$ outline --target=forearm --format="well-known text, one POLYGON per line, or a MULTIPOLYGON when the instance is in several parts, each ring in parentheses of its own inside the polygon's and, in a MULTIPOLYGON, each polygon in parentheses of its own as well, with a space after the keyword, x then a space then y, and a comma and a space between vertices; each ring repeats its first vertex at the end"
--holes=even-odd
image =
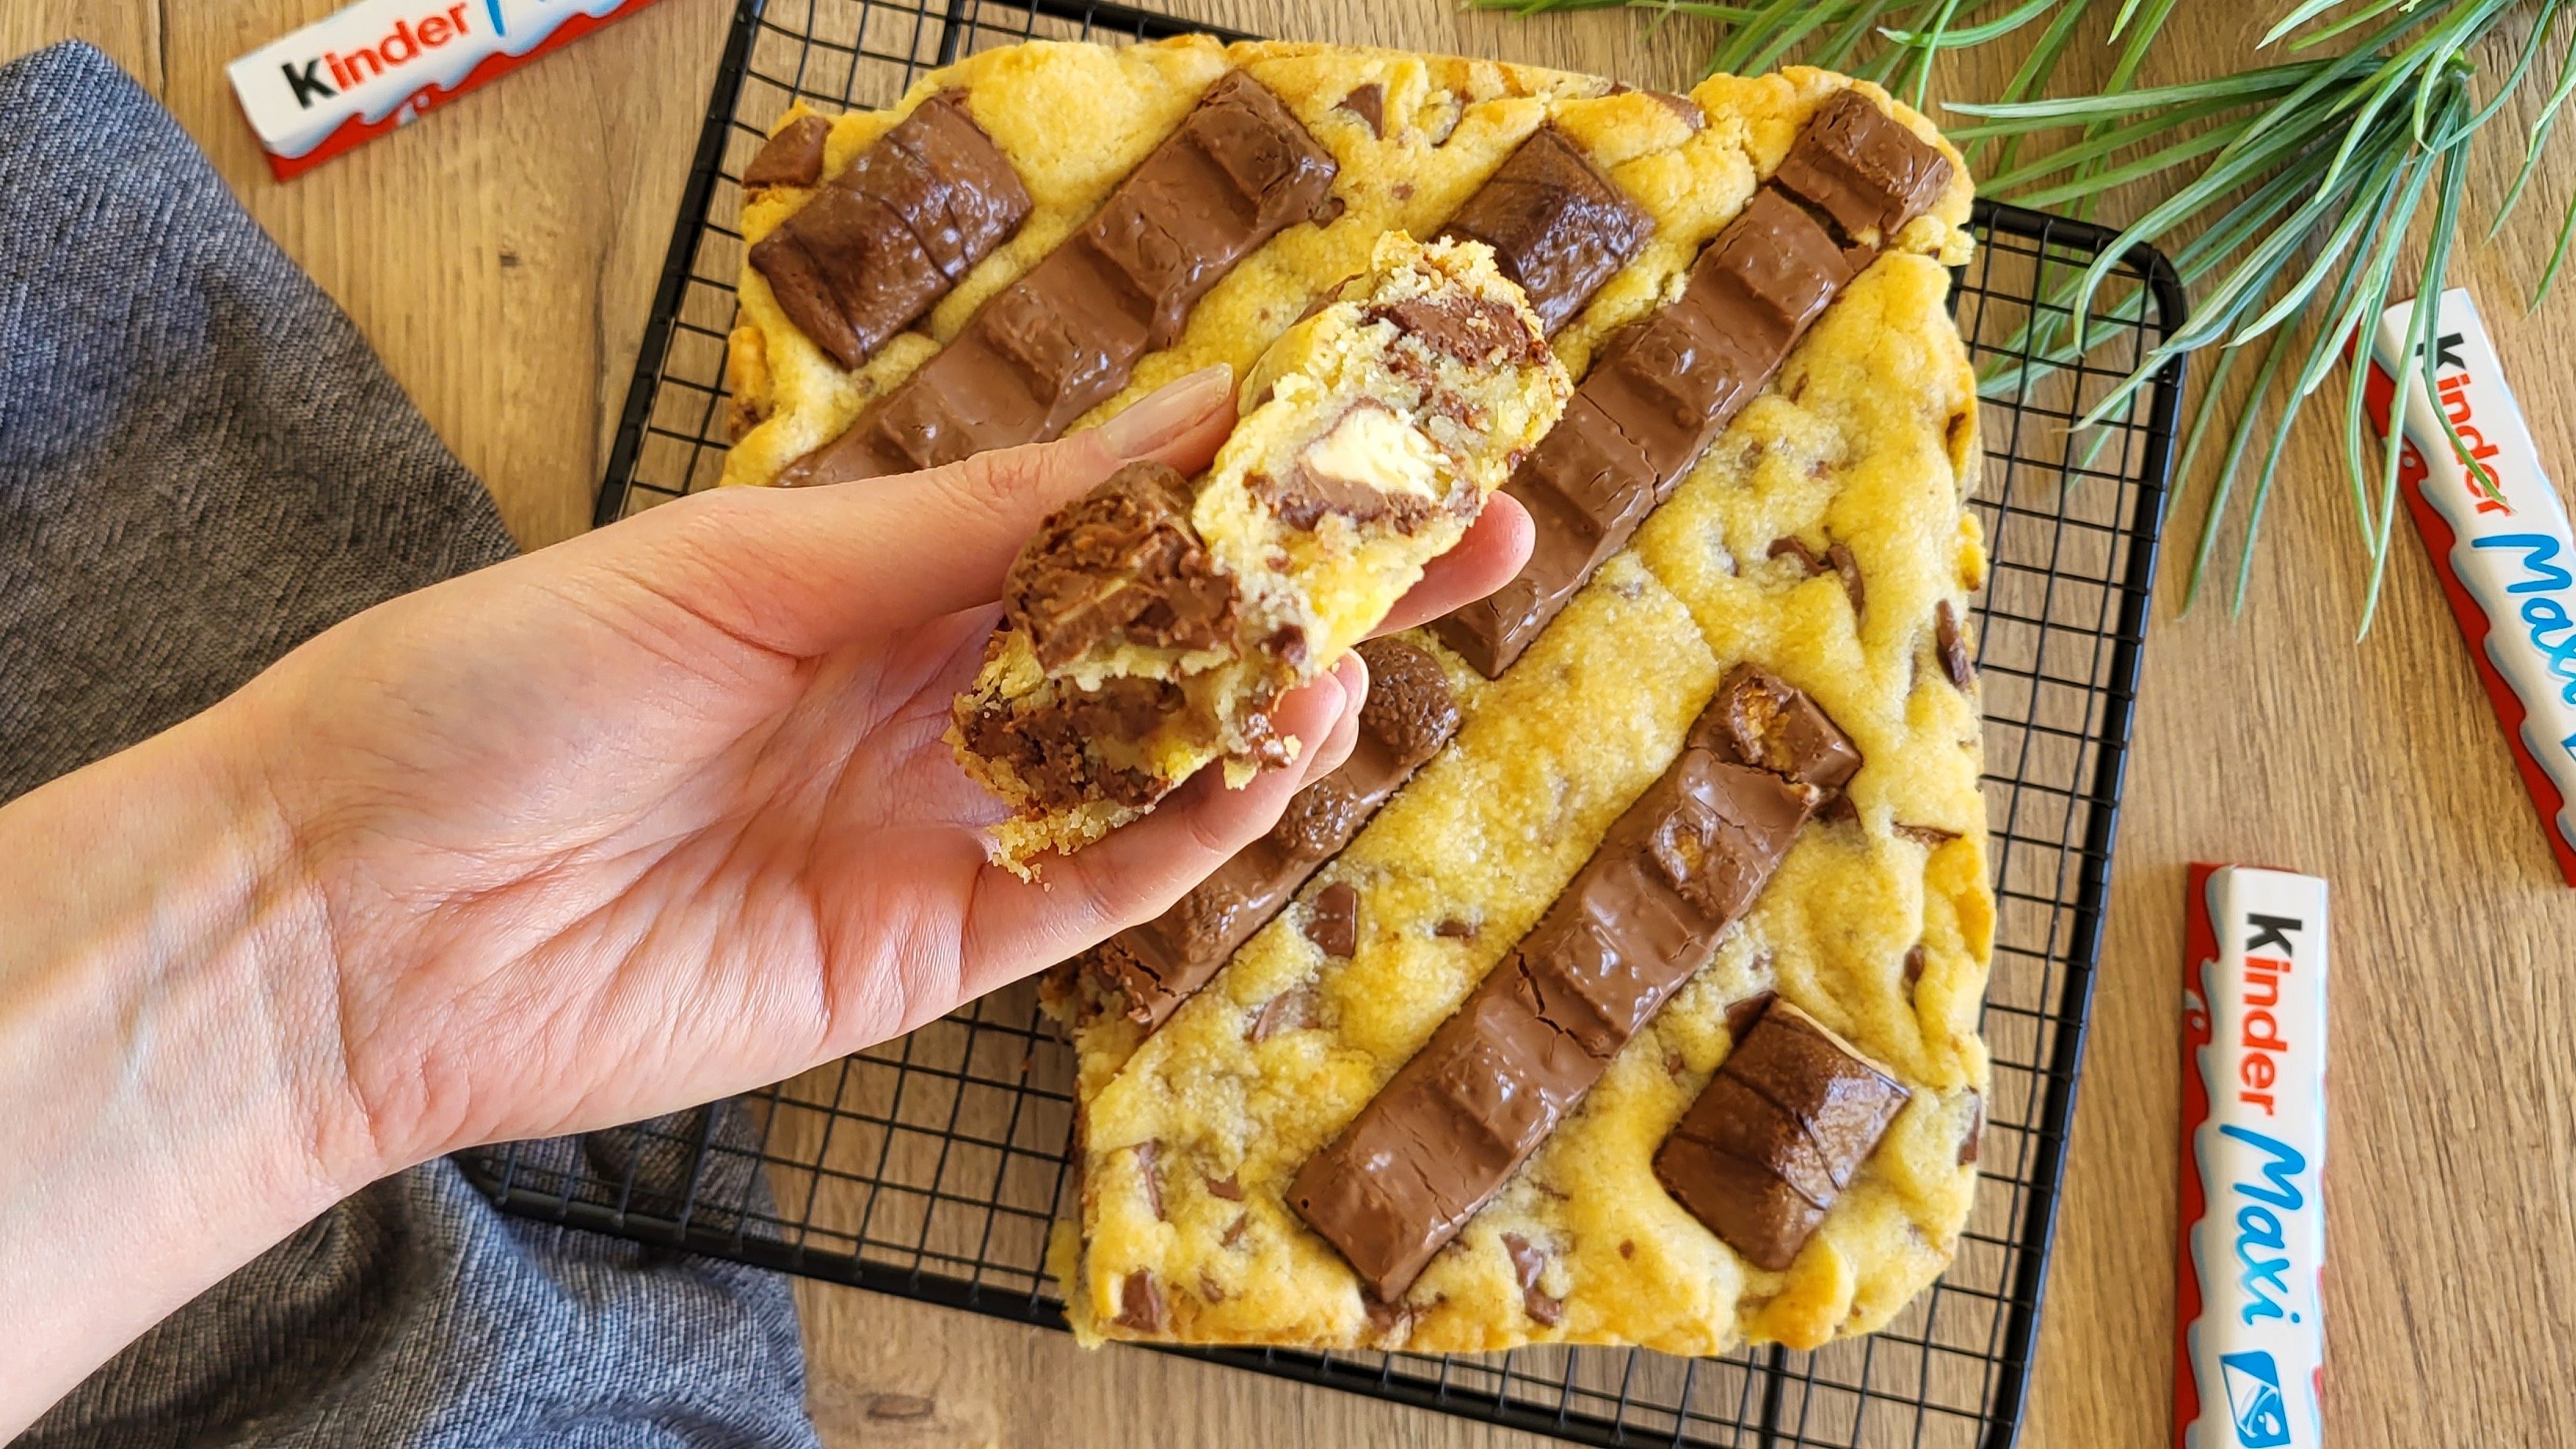
POLYGON ((333 1090, 337 1010, 315 914, 293 885, 290 844, 260 805, 257 783, 227 757, 222 722, 204 717, 0 807, 0 1104, 0 1364, 0 1439, 6 1439, 134 1336, 372 1175, 368 1143, 333 1090))

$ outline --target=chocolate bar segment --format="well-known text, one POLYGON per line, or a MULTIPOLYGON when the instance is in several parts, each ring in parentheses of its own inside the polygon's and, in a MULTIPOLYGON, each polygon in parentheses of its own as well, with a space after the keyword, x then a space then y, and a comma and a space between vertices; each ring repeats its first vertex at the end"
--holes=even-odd
POLYGON ((1737 1046, 1655 1156, 1655 1174, 1677 1201, 1749 1261, 1769 1271, 1786 1270, 1910 1098, 1903 1084, 1792 1006, 1774 1004, 1737 1046))
POLYGON ((1560 420, 1504 486, 1534 516, 1538 535, 1531 560, 1502 591, 1446 616, 1435 627, 1440 637, 1488 677, 1500 676, 1608 556, 1622 548, 1710 442, 1771 379, 1806 326, 1852 274, 1834 242, 1805 211, 1765 190, 1699 255, 1679 300, 1612 337, 1560 420))
POLYGON ((1492 247, 1499 270, 1523 287, 1546 332, 1552 335, 1583 308, 1600 286, 1635 257, 1653 231, 1653 221, 1577 145, 1550 126, 1526 139, 1450 220, 1440 235, 1481 241, 1492 247))
MULTIPOLYGON (((1835 213, 1818 201, 1813 212, 1775 176, 1700 255, 1678 300, 1609 339, 1559 422, 1504 486, 1535 518, 1539 534, 1531 559, 1511 584, 1435 623, 1438 635, 1490 679, 1510 666, 1600 566, 1627 543, 1648 513, 1665 499, 1714 438, 1770 383, 1805 330, 1874 253, 1874 248, 1828 230, 1835 213)), ((1865 206, 1923 207, 1937 199, 1948 175, 1946 158, 1883 115, 1884 130, 1846 122, 1830 137, 1811 124, 1790 150, 1808 184, 1821 191, 1846 170, 1839 159, 1857 143, 1871 167, 1830 195, 1856 217, 1865 206), (1892 176, 1909 189, 1849 200, 1871 176, 1892 176), (1909 146, 1916 150, 1897 165, 1888 153, 1909 146)))
POLYGON ((1611 828, 1598 850, 1537 925, 1335 1140, 1303 1165, 1287 1192, 1288 1205, 1342 1252, 1379 1300, 1394 1300, 1578 1103, 1616 1054, 1708 957, 1721 933, 1750 907, 1820 798, 1816 789, 1719 758, 1705 716, 1679 759, 1611 828))
POLYGON ((811 113, 798 117, 765 142, 746 167, 740 182, 747 189, 777 186, 811 187, 819 180, 831 122, 823 116, 811 113))
POLYGON ((1233 857, 1159 918, 1123 932, 1093 953, 1090 966, 1102 986, 1123 997, 1128 1017, 1152 1028, 1209 981, 1248 937, 1278 913, 1323 863, 1342 849, 1418 767, 1444 746, 1459 725, 1459 712, 1440 666, 1424 651, 1399 639, 1378 639, 1357 646, 1371 674, 1353 753, 1337 770, 1299 792, 1271 832, 1233 857))
POLYGON ((1849 241, 1881 247, 1912 218, 1932 209, 1949 185, 1952 170, 1947 158, 1854 90, 1845 89, 1828 98, 1818 108, 1771 180, 1797 198, 1829 216, 1849 241))
POLYGON ((1288 226, 1317 214, 1327 201, 1336 163, 1266 87, 1238 69, 1218 79, 1178 128, 1136 167, 1084 227, 980 308, 956 337, 833 442, 788 466, 778 481, 790 485, 838 482, 938 466, 987 450, 1052 439, 1126 385, 1139 358, 1176 340, 1193 306, 1243 259, 1288 226))
POLYGON ((1721 756, 1824 789, 1839 789, 1857 774, 1863 762, 1859 749, 1812 698, 1757 665, 1742 663, 1724 679, 1709 713, 1720 727, 1712 733, 1721 756))
MULTIPOLYGON (((1031 199, 1010 163, 968 114, 965 92, 949 90, 925 100, 749 251, 750 263, 767 279, 786 318, 845 368, 856 368, 893 336, 923 316, 966 272, 1015 231, 1031 210, 1031 199)), ((793 135, 815 117, 806 117, 764 147, 744 179, 748 185, 774 161, 780 175, 805 174, 804 146, 810 143, 813 171, 819 175, 821 132, 793 135), (793 137, 798 151, 771 154, 793 137)))

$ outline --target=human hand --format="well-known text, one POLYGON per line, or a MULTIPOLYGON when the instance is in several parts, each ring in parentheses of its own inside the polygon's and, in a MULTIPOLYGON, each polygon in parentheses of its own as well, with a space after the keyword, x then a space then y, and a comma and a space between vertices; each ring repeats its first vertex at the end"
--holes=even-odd
MULTIPOLYGON (((1149 816, 1025 883, 987 863, 979 831, 1003 812, 958 769, 943 738, 952 694, 973 677, 1008 563, 1042 517, 1137 456, 1202 468, 1233 422, 1230 379, 1220 369, 1178 381, 1098 430, 924 474, 814 490, 731 490, 679 500, 621 524, 382 605, 315 637, 202 720, 273 815, 271 874, 327 980, 287 995, 312 1002, 317 1136, 358 1180, 464 1145, 628 1121, 760 1085, 911 1028, 1157 912, 1273 821, 1295 789, 1345 757, 1366 681, 1357 658, 1282 703, 1281 730, 1311 743, 1299 762, 1230 792, 1208 771, 1149 816)), ((1427 576, 1389 624, 1417 623, 1498 587, 1527 555, 1527 516, 1505 498, 1427 576)))

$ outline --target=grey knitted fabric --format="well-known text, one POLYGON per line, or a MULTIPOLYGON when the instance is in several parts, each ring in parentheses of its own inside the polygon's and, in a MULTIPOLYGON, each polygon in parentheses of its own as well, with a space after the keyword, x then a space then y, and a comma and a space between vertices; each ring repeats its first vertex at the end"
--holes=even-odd
MULTIPOLYGON (((340 311, 258 230, 174 119, 98 51, 64 43, 0 67, 0 802, 210 705, 305 637, 376 601, 509 556, 513 547, 481 485, 446 452, 340 311)), ((337 1207, 184 1309, 95 1375, 18 1442, 26 1446, 276 1445, 812 1445, 793 1299, 776 1275, 500 1216, 449 1161, 388 1178, 337 1207)), ((686 1178, 695 1152, 635 1149, 637 1143, 739 1142, 739 1111, 666 1120, 657 1134, 610 1134, 522 1149, 526 1162, 629 1182, 635 1206, 697 1198, 756 1205, 763 1183, 736 1152, 726 1181, 686 1178)))

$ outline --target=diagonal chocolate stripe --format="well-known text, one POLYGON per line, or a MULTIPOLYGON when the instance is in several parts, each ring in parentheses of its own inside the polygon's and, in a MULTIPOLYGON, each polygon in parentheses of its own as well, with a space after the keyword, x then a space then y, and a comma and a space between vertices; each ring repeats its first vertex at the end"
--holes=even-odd
POLYGON ((1293 223, 1324 215, 1337 165, 1269 90, 1237 69, 1219 78, 1179 127, 1137 166, 1082 228, 980 308, 956 337, 868 411, 843 436, 787 466, 777 481, 788 486, 839 482, 937 466, 987 450, 1052 439, 1126 385, 1139 358, 1176 340, 1192 308, 1243 259, 1293 223))
POLYGON ((1950 178, 1947 158, 1848 90, 1822 105, 1774 177, 1698 257, 1680 298, 1608 341, 1561 419, 1504 486, 1538 522, 1537 545, 1520 575, 1495 594, 1435 623, 1438 636, 1490 679, 1511 665, 1606 559, 1619 550, 1716 437, 1770 381, 1811 322, 1873 256, 1880 239, 1937 199, 1950 178), (1857 240, 1838 220, 1846 215, 1872 223, 1874 240, 1857 240), (1852 107, 1870 112, 1877 124, 1856 120, 1852 107))
POLYGON ((1160 917, 1122 932, 1094 952, 1088 965, 1101 987, 1122 997, 1126 1016, 1152 1028, 1210 980, 1246 939, 1278 913, 1323 863, 1339 852, 1420 764, 1443 747, 1458 726, 1458 711, 1438 662, 1411 644, 1390 637, 1357 646, 1370 671, 1370 685, 1352 755, 1336 771, 1300 791, 1271 832, 1233 857, 1160 917))
MULTIPOLYGON (((969 115, 964 91, 945 91, 927 98, 750 250, 749 263, 763 274, 786 318, 845 368, 856 368, 891 337, 920 318, 978 262, 1018 228, 1033 204, 1011 164, 969 115)), ((745 184, 813 184, 829 123, 807 115, 765 145, 745 174, 745 184)))
POLYGON ((1675 1200, 1756 1266, 1773 1271, 1786 1270, 1911 1096, 1894 1077, 1797 1009, 1774 1002, 1736 1046, 1657 1152, 1653 1170, 1675 1200))
MULTIPOLYGON (((1371 690, 1354 753, 1337 771, 1301 792, 1270 835, 1239 853, 1163 916, 1122 933, 1091 954, 1090 969, 1104 990, 1123 999, 1125 1015, 1151 1029, 1212 978, 1243 942, 1281 910, 1321 865, 1340 851, 1455 730, 1458 712, 1436 662, 1410 645, 1388 640, 1360 646, 1371 667, 1371 690)), ((1460 209, 1440 235, 1482 241, 1494 249, 1499 268, 1523 288, 1545 328, 1552 333, 1643 247, 1654 223, 1580 148, 1551 128, 1541 128, 1516 148, 1460 209)))
POLYGON ((1713 704, 1694 725, 1678 761, 1614 823, 1596 852, 1538 923, 1335 1140, 1304 1164, 1289 1187, 1287 1203, 1346 1257, 1379 1301, 1395 1300, 1597 1082, 1612 1058, 1707 959, 1720 935, 1750 907, 1823 795, 1818 789, 1725 758, 1732 749, 1722 704, 1713 704))

